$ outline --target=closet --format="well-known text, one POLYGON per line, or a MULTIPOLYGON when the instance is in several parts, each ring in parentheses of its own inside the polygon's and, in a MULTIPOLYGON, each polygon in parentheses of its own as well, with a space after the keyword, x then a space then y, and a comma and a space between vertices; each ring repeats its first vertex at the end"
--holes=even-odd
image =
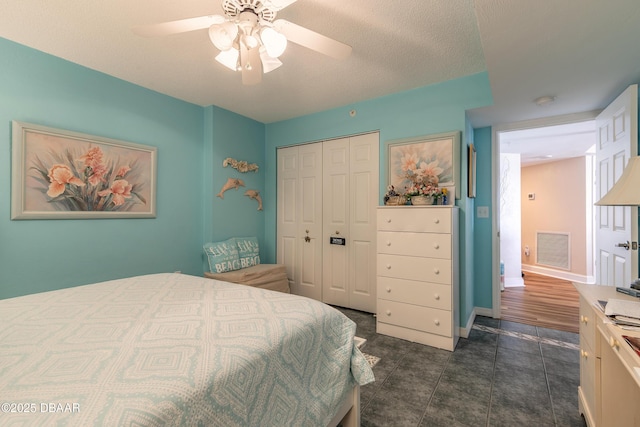
POLYGON ((282 148, 277 149, 277 262, 285 265, 292 293, 309 297, 330 304, 375 313, 376 305, 376 212, 379 196, 379 133, 370 133, 336 139, 282 148))

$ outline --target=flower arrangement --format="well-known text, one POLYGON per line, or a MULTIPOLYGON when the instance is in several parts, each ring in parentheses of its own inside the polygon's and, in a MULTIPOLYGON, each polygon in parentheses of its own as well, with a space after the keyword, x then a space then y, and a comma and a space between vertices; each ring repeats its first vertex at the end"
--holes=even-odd
POLYGON ((146 200, 139 194, 140 184, 136 182, 140 178, 137 164, 134 160, 131 164, 120 164, 114 159, 104 159, 104 154, 100 147, 94 147, 89 149, 80 156, 74 155, 69 149, 57 156, 53 164, 47 165, 39 159, 35 158, 33 167, 37 174, 35 178, 42 185, 41 192, 48 197, 48 202, 57 205, 61 210, 74 211, 128 211, 133 204, 141 203, 146 204, 146 200))
POLYGON ((438 175, 442 172, 442 168, 438 167, 438 162, 434 161, 429 163, 422 162, 418 165, 417 161, 413 162, 409 159, 404 159, 405 178, 410 184, 406 189, 406 197, 423 196, 433 199, 434 204, 446 204, 446 200, 448 193, 446 188, 439 188, 438 184, 439 180, 438 175))

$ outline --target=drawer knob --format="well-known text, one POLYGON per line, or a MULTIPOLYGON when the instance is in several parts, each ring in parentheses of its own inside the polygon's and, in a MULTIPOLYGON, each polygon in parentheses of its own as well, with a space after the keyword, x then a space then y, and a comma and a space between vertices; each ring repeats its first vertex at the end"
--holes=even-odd
POLYGON ((391 265, 387 264, 386 268, 390 270, 391 269, 391 265))
POLYGON ((580 352, 582 357, 586 359, 588 358, 588 352, 584 350, 581 350, 580 352))
POLYGON ((435 325, 439 326, 440 325, 440 321, 437 319, 435 320, 434 321, 435 325))
POLYGON ((439 294, 435 294, 435 296, 434 294, 435 300, 440 300, 440 298, 439 294))
POLYGON ((435 224, 439 224, 440 220, 439 219, 435 219, 434 222, 435 224))
POLYGON ((387 223, 391 223, 391 218, 389 218, 385 221, 387 221, 387 223))
POLYGON ((438 275, 440 273, 439 269, 435 268, 434 270, 434 274, 438 275))
POLYGON ((615 348, 619 346, 618 342, 614 337, 610 337, 609 339, 609 343, 610 347, 615 349, 615 348))
POLYGON ((389 287, 387 287, 386 290, 387 293, 390 293, 391 292, 391 288, 389 287))
POLYGON ((580 319, 582 323, 587 324, 588 322, 588 317, 584 315, 583 316, 582 314, 580 319))
POLYGON ((434 249, 439 249, 440 245, 439 247, 439 244, 436 243, 433 245, 434 249))
POLYGON ((391 246, 391 242, 389 241, 387 241, 386 245, 389 246, 391 246))
POLYGON ((387 316, 391 316, 391 311, 390 310, 386 310, 386 312, 387 316))

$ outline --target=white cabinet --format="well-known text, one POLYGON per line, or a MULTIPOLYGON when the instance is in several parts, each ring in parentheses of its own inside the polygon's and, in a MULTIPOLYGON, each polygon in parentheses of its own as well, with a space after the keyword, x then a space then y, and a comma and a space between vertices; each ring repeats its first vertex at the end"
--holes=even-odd
POLYGON ((640 337, 640 332, 623 329, 612 324, 600 309, 595 307, 596 301, 606 301, 610 299, 621 299, 638 302, 635 298, 616 292, 615 287, 579 284, 575 284, 580 296, 580 384, 578 390, 579 410, 584 416, 589 427, 640 426, 640 420, 640 358, 624 340, 625 335, 640 337))
POLYGON ((458 228, 458 208, 451 206, 408 206, 388 207, 378 207, 377 219, 377 332, 383 334, 453 351, 459 338, 459 315, 458 228))

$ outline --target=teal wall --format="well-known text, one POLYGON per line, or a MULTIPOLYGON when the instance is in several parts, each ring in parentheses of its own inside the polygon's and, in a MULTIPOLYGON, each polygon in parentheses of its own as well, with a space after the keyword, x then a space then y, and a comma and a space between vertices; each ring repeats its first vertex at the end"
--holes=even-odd
MULTIPOLYGON (((261 197, 264 192, 265 170, 264 141, 265 125, 258 122, 215 106, 205 108, 205 136, 204 169, 205 179, 203 199, 205 205, 203 235, 205 241, 222 241, 231 237, 256 236, 262 248, 264 240, 264 211, 258 211, 258 202, 244 195, 245 191, 250 189, 259 191, 261 197), (257 172, 241 173, 229 166, 223 168, 223 161, 227 158, 231 158, 257 164, 259 168, 257 172), (226 191, 223 199, 216 196, 229 178, 241 179, 246 186, 226 191)), ((263 200, 263 209, 274 203, 270 200, 263 200)), ((202 254, 204 268, 208 269, 206 257, 202 254)))
POLYGON ((473 244, 474 250, 474 268, 475 272, 474 301, 475 307, 492 308, 492 267, 493 263, 492 250, 492 227, 494 211, 492 205, 492 127, 474 129, 474 143, 477 153, 477 165, 475 206, 489 206, 489 218, 475 218, 475 224, 473 244))
POLYGON ((455 203, 460 209, 460 248, 467 248, 461 252, 461 273, 460 278, 461 300, 465 303, 460 318, 461 324, 466 324, 470 311, 467 307, 474 302, 473 251, 473 215, 469 210, 474 204, 467 197, 467 166, 466 142, 472 133, 466 118, 466 110, 491 104, 492 100, 487 73, 480 73, 475 75, 334 109, 303 117, 266 125, 265 156, 266 173, 265 198, 271 201, 269 208, 265 208, 265 246, 263 254, 269 262, 275 262, 276 232, 276 212, 274 202, 276 198, 276 149, 279 147, 317 141, 372 131, 380 131, 380 202, 386 187, 385 166, 388 159, 384 148, 386 142, 397 139, 455 131, 461 131, 461 181, 456 191, 463 197, 455 203), (351 110, 356 110, 355 118, 348 115, 351 110))
MULTIPOLYGON (((484 73, 342 107, 303 117, 266 125, 214 106, 203 108, 168 97, 0 38, 0 125, 0 190, 0 252, 0 299, 8 297, 140 274, 180 270, 188 274, 201 275, 206 265, 202 250, 203 243, 235 236, 257 236, 260 242, 262 262, 275 262, 276 182, 276 148, 373 131, 380 131, 380 199, 386 186, 385 167, 387 160, 384 144, 392 140, 453 131, 461 131, 461 181, 458 185, 460 216, 461 278, 461 324, 465 324, 474 304, 484 306, 483 283, 479 283, 473 271, 486 269, 486 265, 477 259, 487 253, 478 249, 473 240, 483 229, 474 226, 473 208, 483 196, 482 171, 490 170, 490 137, 486 140, 470 127, 465 115, 467 110, 488 105, 492 102, 488 76, 484 73), (11 120, 21 121, 158 147, 157 219, 69 220, 10 220, 11 120), (467 199, 467 144, 474 141, 478 154, 478 199, 467 199), (230 167, 222 168, 222 161, 228 157, 259 164, 259 172, 242 174, 230 167), (229 177, 243 179, 246 187, 226 192, 224 200, 215 196, 229 177), (264 211, 257 211, 257 202, 243 195, 247 189, 257 189, 262 195, 264 211), (348 114, 356 109, 355 118, 348 114)), ((490 303, 490 274, 487 285, 490 303)))
POLYGON ((186 273, 202 274, 201 255, 203 212, 203 173, 202 162, 204 121, 202 108, 176 100, 0 38, 0 298, 4 298, 133 275, 180 270, 186 273), (10 221, 11 181, 11 120, 20 121, 158 147, 157 217, 153 219, 35 220, 10 221))

